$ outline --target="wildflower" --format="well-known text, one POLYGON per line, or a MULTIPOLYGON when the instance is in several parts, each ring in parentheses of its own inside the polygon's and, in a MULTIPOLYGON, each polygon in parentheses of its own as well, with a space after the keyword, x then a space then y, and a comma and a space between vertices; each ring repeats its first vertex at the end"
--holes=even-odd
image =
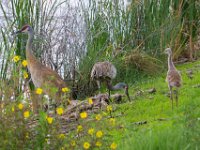
POLYGON ((13 60, 15 63, 19 61, 20 60, 20 56, 17 56, 17 55, 13 57, 13 60))
POLYGON ((99 114, 97 115, 95 116, 97 117, 95 117, 97 121, 101 120, 102 118, 103 117, 99 114))
POLYGON ((89 136, 90 135, 93 135, 94 131, 93 127, 92 129, 91 127, 88 131, 89 136))
POLYGON ((117 148, 117 145, 114 141, 110 146, 111 149, 114 150, 117 148))
POLYGON ((72 140, 70 144, 72 144, 70 145, 74 147, 76 144, 77 143, 73 140, 73 142, 72 140))
POLYGON ((101 147, 102 145, 102 143, 98 141, 94 144, 98 147, 101 147))
POLYGON ((112 106, 108 105, 107 107, 107 111, 110 112, 112 111, 112 106))
POLYGON ((24 106, 21 102, 19 105, 18 103, 18 107, 21 111, 22 110, 24 106))
POLYGON ((59 134, 58 138, 60 139, 64 139, 65 138, 65 134, 59 134))
POLYGON ((56 111, 58 115, 62 115, 63 113, 63 108, 60 107, 56 109, 56 111))
POLYGON ((69 88, 65 87, 63 89, 62 87, 62 92, 67 93, 65 92, 69 92, 69 88))
POLYGON ((11 110, 12 110, 13 113, 15 110, 14 105, 11 110))
POLYGON ((53 118, 51 117, 47 117, 47 120, 48 124, 52 124, 53 120, 53 118))
POLYGON ((27 132, 25 136, 28 140, 29 137, 29 133, 27 132))
POLYGON ((24 71, 23 76, 26 80, 28 78, 28 74, 29 73, 25 72, 24 71))
POLYGON ((115 118, 111 118, 110 117, 109 122, 111 125, 115 125, 115 118))
POLYGON ((65 147, 61 147, 60 150, 65 150, 65 147))
POLYGON ((78 125, 77 128, 77 132, 81 132, 83 129, 84 128, 80 125, 78 125))
POLYGON ((36 90, 36 94, 41 95, 43 91, 41 88, 37 88, 36 90))
POLYGON ((101 138, 103 136, 103 132, 101 131, 97 131, 96 133, 96 137, 99 138, 101 138))
POLYGON ((30 115, 29 111, 25 111, 23 115, 24 115, 24 118, 28 118, 30 115))
POLYGON ((22 62, 23 67, 26 67, 28 63, 26 62, 28 61, 24 60, 22 62))
POLYGON ((81 114, 80 112, 80 117, 83 119, 87 118, 87 112, 82 112, 81 114))
POLYGON ((89 97, 88 102, 91 106, 93 103, 93 102, 92 98, 90 98, 89 97))
POLYGON ((85 142, 83 145, 84 150, 85 149, 89 149, 90 147, 90 143, 89 142, 85 142))

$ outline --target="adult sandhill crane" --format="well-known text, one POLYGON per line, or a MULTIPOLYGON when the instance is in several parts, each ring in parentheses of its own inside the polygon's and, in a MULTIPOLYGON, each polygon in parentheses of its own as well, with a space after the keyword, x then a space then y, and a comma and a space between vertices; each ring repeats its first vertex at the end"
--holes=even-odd
POLYGON ((103 61, 105 62, 98 62, 95 64, 94 65, 91 72, 91 79, 96 81, 97 85, 98 85, 98 89, 100 89, 100 86, 101 82, 106 82, 106 86, 107 86, 109 93, 109 97, 110 95, 110 91, 116 90, 123 89, 125 90, 125 94, 126 94, 130 102, 130 99, 128 91, 128 85, 122 82, 119 83, 114 86, 112 86, 112 80, 116 77, 117 71, 114 65, 107 61, 103 61))
POLYGON ((165 51, 166 54, 168 54, 168 70, 166 80, 168 82, 168 86, 170 91, 170 98, 172 102, 172 110, 173 108, 173 89, 175 86, 176 90, 174 91, 176 102, 176 106, 178 106, 178 89, 181 85, 181 77, 180 73, 176 68, 174 65, 173 61, 172 60, 172 52, 171 48, 167 48, 165 51))
MULTIPOLYGON (((37 59, 33 54, 32 49, 32 45, 34 36, 34 32, 31 26, 29 25, 25 25, 19 31, 15 32, 15 34, 24 33, 28 34, 28 38, 26 46, 26 57, 28 64, 28 69, 31 75, 31 78, 35 86, 43 89, 45 94, 51 95, 55 99, 57 103, 60 103, 62 93, 61 89, 65 87, 66 87, 65 83, 62 78, 58 75, 58 73, 49 68, 44 65, 39 61, 37 59), (55 93, 56 94, 52 95, 52 88, 54 89, 55 93)), ((33 107, 36 107, 36 108, 32 108, 35 109, 37 112, 37 102, 36 101, 34 105, 33 103, 33 107)))

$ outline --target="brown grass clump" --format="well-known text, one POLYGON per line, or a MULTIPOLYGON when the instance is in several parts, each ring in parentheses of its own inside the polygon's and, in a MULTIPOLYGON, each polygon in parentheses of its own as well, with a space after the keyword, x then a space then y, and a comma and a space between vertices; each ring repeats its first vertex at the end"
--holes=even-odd
POLYGON ((132 51, 125 56, 125 64, 128 66, 132 66, 140 71, 142 71, 151 75, 155 75, 157 73, 162 69, 162 65, 160 65, 160 61, 157 59, 150 56, 144 52, 138 51, 140 50, 136 50, 132 51))

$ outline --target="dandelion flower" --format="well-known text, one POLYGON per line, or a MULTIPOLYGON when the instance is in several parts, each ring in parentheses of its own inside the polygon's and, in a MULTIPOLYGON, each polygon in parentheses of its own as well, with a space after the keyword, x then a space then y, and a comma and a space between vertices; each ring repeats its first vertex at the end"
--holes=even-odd
POLYGON ((80 112, 80 117, 83 119, 87 118, 87 112, 82 112, 81 114, 80 112))
POLYGON ((108 105, 107 107, 107 111, 110 112, 112 111, 112 106, 108 105))
POLYGON ((18 107, 21 111, 22 110, 24 106, 21 102, 19 105, 18 103, 18 107))
POLYGON ((98 141, 94 144, 98 147, 101 147, 102 145, 102 143, 98 141))
POLYGON ((28 118, 30 115, 29 111, 25 111, 23 115, 24 115, 24 118, 28 118))
POLYGON ((63 89, 62 87, 62 92, 64 92, 65 93, 70 91, 69 88, 65 87, 63 89))
POLYGON ((24 60, 22 62, 23 67, 26 67, 28 63, 26 62, 28 61, 24 60))
POLYGON ((115 120, 116 122, 115 118, 111 118, 110 117, 109 122, 111 125, 115 125, 115 120))
POLYGON ((13 113, 15 110, 14 105, 11 110, 12 110, 13 113))
POLYGON ((17 55, 13 57, 13 60, 15 63, 19 61, 20 60, 20 56, 17 56, 17 55))
POLYGON ((78 125, 77 128, 77 132, 81 132, 83 129, 84 128, 80 125, 78 125))
POLYGON ((58 115, 62 115, 64 111, 63 112, 63 108, 60 107, 56 109, 56 111, 58 115))
POLYGON ((93 103, 93 102, 92 98, 90 98, 89 97, 88 102, 91 106, 93 103))
POLYGON ((84 142, 83 147, 83 148, 87 150, 88 149, 90 148, 90 143, 88 142, 84 142))
POLYGON ((117 145, 114 141, 110 146, 111 149, 114 150, 117 148, 117 145))
POLYGON ((58 138, 60 139, 64 139, 65 138, 65 134, 59 134, 58 138))
POLYGON ((72 144, 70 145, 74 147, 76 144, 77 143, 73 140, 73 142, 72 140, 70 144, 72 144))
POLYGON ((47 120, 48 124, 52 124, 53 120, 53 118, 51 117, 47 117, 47 120))
POLYGON ((94 131, 94 128, 90 128, 88 131, 89 136, 90 135, 93 135, 94 131))
POLYGON ((44 91, 40 88, 37 88, 36 90, 36 94, 41 95, 43 92, 44 91))
POLYGON ((99 138, 101 138, 103 136, 103 132, 101 131, 97 131, 96 133, 96 137, 99 138))
POLYGON ((95 116, 97 117, 95 117, 97 121, 101 120, 102 118, 103 117, 99 114, 97 115, 95 116))
POLYGON ((25 72, 24 71, 23 76, 26 80, 28 78, 28 74, 29 73, 25 72))

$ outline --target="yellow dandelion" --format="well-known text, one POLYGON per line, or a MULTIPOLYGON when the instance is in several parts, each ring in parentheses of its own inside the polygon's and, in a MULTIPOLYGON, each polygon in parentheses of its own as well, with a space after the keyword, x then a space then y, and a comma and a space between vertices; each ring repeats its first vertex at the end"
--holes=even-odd
POLYGON ((102 143, 98 141, 94 144, 98 147, 101 147, 102 145, 102 143))
POLYGON ((109 122, 111 125, 115 125, 116 120, 114 119, 116 118, 111 118, 110 117, 109 122))
POLYGON ((47 117, 47 120, 48 124, 52 124, 53 120, 53 118, 51 117, 47 117))
POLYGON ((88 102, 91 106, 93 103, 93 102, 92 98, 90 98, 89 97, 88 102))
POLYGON ((80 125, 78 125, 77 128, 77 132, 81 132, 83 129, 84 128, 80 125))
POLYGON ((21 111, 22 110, 24 106, 21 102, 19 105, 18 103, 18 107, 21 111))
POLYGON ((87 118, 88 114, 87 116, 87 112, 82 112, 81 114, 80 112, 80 117, 83 119, 87 118))
POLYGON ((117 148, 117 145, 114 141, 110 146, 111 149, 114 150, 117 148))
POLYGON ((24 115, 24 118, 28 118, 30 115, 29 111, 25 111, 23 115, 24 115))
POLYGON ((58 138, 60 139, 64 139, 65 138, 65 134, 59 134, 58 138))
POLYGON ((89 149, 90 147, 90 143, 88 142, 84 142, 83 147, 85 149, 89 149))
POLYGON ((107 107, 107 111, 110 112, 112 111, 112 106, 108 105, 107 107))
POLYGON ((22 62, 23 67, 26 67, 28 63, 26 62, 28 61, 24 60, 22 62))
POLYGON ((62 115, 64 111, 63 112, 63 108, 60 107, 56 109, 56 111, 58 115, 62 115))
POLYGON ((20 56, 17 56, 17 55, 13 57, 13 60, 15 63, 19 61, 20 60, 20 56))
POLYGON ((98 115, 96 115, 95 119, 98 121, 102 119, 102 117, 99 113, 98 115))
POLYGON ((93 135, 94 133, 94 128, 90 128, 88 131, 89 136, 90 135, 93 135))
POLYGON ((69 88, 65 87, 63 89, 62 87, 62 92, 64 92, 65 93, 70 91, 69 88))
POLYGON ((96 133, 96 137, 99 138, 101 138, 103 136, 103 132, 101 131, 97 131, 96 133))
POLYGON ((76 144, 76 142, 74 140, 70 142, 71 146, 73 146, 73 148, 76 144))
POLYGON ((12 110, 13 113, 15 111, 15 107, 13 106, 11 110, 12 110))
POLYGON ((37 88, 36 90, 36 94, 41 95, 43 92, 44 91, 40 88, 37 88))
POLYGON ((28 74, 29 73, 25 72, 24 71, 23 76, 26 80, 28 78, 28 74))

